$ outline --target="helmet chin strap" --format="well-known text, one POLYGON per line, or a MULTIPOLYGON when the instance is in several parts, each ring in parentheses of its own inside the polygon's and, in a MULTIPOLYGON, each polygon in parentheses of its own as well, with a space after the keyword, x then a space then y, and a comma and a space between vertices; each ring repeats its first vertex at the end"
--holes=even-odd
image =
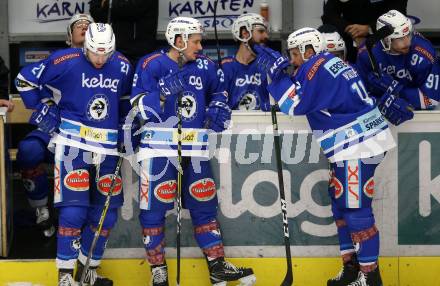
POLYGON ((305 52, 300 54, 302 55, 301 56, 304 62, 306 62, 310 59, 306 59, 305 56, 305 52))
POLYGON ((185 56, 183 52, 185 50, 178 50, 179 56, 179 62, 180 60, 182 64, 186 63, 187 62, 187 58, 185 56))
POLYGON ((251 54, 251 55, 256 56, 257 56, 253 50, 252 49, 250 44, 249 43, 249 42, 251 39, 247 40, 249 41, 244 42, 243 42, 245 47, 246 47, 251 54))
POLYGON ((184 51, 186 48, 182 49, 177 49, 178 55, 178 64, 180 61, 180 65, 181 63, 182 65, 186 63, 188 61, 184 54, 184 51))

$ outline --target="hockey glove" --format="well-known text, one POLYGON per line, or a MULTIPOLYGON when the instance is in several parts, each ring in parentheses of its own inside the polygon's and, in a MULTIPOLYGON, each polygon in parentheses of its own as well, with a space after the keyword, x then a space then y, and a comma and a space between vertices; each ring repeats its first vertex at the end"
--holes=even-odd
POLYGON ((37 128, 46 133, 51 134, 57 131, 61 121, 60 116, 59 109, 57 105, 52 101, 47 102, 38 104, 35 111, 32 114, 28 122, 39 127, 37 128))
POLYGON ((162 113, 161 107, 162 103, 161 101, 156 104, 157 98, 154 98, 155 94, 151 94, 147 92, 141 93, 137 95, 131 100, 132 108, 129 115, 132 118, 137 117, 137 119, 142 121, 147 120, 153 122, 160 122, 160 116, 162 113))
POLYGON ((158 88, 160 91, 161 95, 161 99, 164 100, 169 96, 172 95, 176 95, 184 91, 186 87, 188 82, 188 77, 185 71, 178 71, 180 72, 173 73, 159 79, 158 84, 158 88))
POLYGON ((253 49, 257 54, 257 64, 261 70, 265 73, 269 75, 272 80, 276 80, 289 65, 289 60, 278 52, 267 47, 259 45, 253 45, 253 49))
POLYGON ((412 119, 414 115, 412 111, 413 107, 407 102, 403 99, 398 97, 393 93, 395 87, 394 83, 385 93, 381 98, 378 103, 378 107, 380 111, 388 121, 397 126, 398 125, 408 120, 412 119))
POLYGON ((221 132, 229 127, 229 123, 231 119, 231 110, 227 104, 223 102, 219 101, 212 101, 209 105, 206 113, 206 117, 204 125, 205 128, 210 129, 216 132, 221 132))
POLYGON ((387 74, 383 74, 379 76, 376 73, 372 72, 368 74, 368 82, 373 93, 377 94, 381 94, 385 93, 388 89, 388 88, 392 88, 393 89, 392 93, 396 94, 399 91, 404 87, 400 84, 389 75, 387 74))

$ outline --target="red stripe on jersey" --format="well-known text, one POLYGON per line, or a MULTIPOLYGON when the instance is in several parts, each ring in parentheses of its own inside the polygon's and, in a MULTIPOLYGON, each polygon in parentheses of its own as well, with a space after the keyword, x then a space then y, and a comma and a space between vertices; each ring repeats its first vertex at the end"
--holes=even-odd
POLYGON ((54 59, 54 65, 56 65, 66 60, 68 60, 73 58, 80 57, 80 54, 78 53, 73 53, 75 54, 70 54, 64 55, 58 58, 54 59))
POLYGON ((416 46, 415 49, 415 50, 419 52, 423 55, 429 60, 430 60, 432 64, 434 61, 434 56, 425 49, 424 48, 420 46, 416 46))
POLYGON ((161 56, 161 53, 157 53, 159 54, 155 54, 145 59, 142 65, 142 68, 145 69, 149 62, 158 57, 161 56))
POLYGON ((325 58, 320 58, 315 62, 307 74, 307 76, 308 80, 312 80, 321 64, 324 62, 325 62, 325 58))

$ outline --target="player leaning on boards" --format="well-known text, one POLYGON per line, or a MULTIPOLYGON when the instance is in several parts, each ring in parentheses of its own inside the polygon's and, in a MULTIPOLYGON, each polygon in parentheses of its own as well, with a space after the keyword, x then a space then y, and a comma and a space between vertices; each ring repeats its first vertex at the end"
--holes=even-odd
POLYGON ((229 95, 228 103, 232 110, 255 110, 270 111, 270 106, 268 94, 266 87, 267 83, 266 75, 261 73, 257 67, 255 59, 257 57, 250 47, 254 44, 263 44, 267 42, 268 38, 268 24, 262 16, 254 13, 247 13, 238 17, 234 22, 232 26, 232 33, 235 40, 239 42, 239 47, 234 57, 227 57, 222 60, 222 67, 225 78, 225 88, 229 95))
MULTIPOLYGON (((337 227, 341 254, 345 266, 337 277, 329 280, 327 285, 374 286, 382 286, 380 274, 377 262, 379 254, 379 235, 375 222, 371 205, 374 192, 374 182, 373 177, 376 167, 383 159, 385 152, 396 146, 384 117, 366 92, 361 79, 355 69, 333 55, 324 51, 324 41, 320 32, 312 28, 302 28, 289 35, 287 42, 292 64, 298 69, 292 79, 283 70, 290 64, 281 54, 268 48, 256 45, 254 49, 258 54, 257 60, 262 69, 266 71, 272 80, 268 87, 270 94, 278 101, 281 111, 290 115, 306 115, 314 135, 330 162, 331 174, 331 183, 328 191, 332 201, 332 211, 337 227)), ((390 97, 385 92, 384 97, 390 97)))
MULTIPOLYGON (((55 144, 54 203, 59 210, 57 253, 56 264, 58 271, 58 286, 76 285, 72 275, 78 258, 77 271, 74 279, 79 282, 101 215, 104 202, 110 186, 118 159, 118 135, 123 133, 118 131, 125 116, 120 113, 124 104, 129 107, 128 97, 123 98, 130 92, 132 77, 132 69, 127 59, 115 49, 115 39, 111 26, 107 24, 91 23, 86 31, 84 49, 74 48, 66 49, 55 52, 37 70, 30 66, 23 68, 17 78, 17 85, 26 107, 36 109, 30 119, 39 129, 52 135, 51 144, 55 144)), ((85 275, 85 285, 110 286, 114 283, 109 279, 98 276, 96 270, 101 261, 110 232, 117 220, 117 209, 123 202, 121 177, 117 177, 110 206, 90 262, 90 267, 85 275)))
POLYGON ((389 88, 398 96, 417 110, 429 109, 433 109, 437 106, 440 99, 440 65, 434 48, 431 43, 420 34, 413 30, 411 20, 398 11, 392 10, 378 17, 376 25, 377 30, 385 26, 391 26, 395 32, 383 39, 372 48, 372 53, 380 69, 380 73, 374 72, 371 66, 366 49, 364 44, 360 47, 359 52, 358 59, 356 64, 360 74, 367 84, 367 87, 374 95, 379 96, 389 88))
POLYGON ((146 122, 142 136, 137 160, 141 162, 140 190, 140 221, 143 231, 143 240, 152 273, 152 285, 157 286, 168 285, 168 275, 164 249, 165 245, 164 225, 166 212, 173 209, 176 196, 178 176, 177 166, 178 130, 178 113, 180 107, 182 114, 182 159, 183 179, 181 191, 183 206, 189 210, 194 227, 194 235, 207 260, 212 285, 226 285, 226 281, 240 280, 242 285, 252 285, 256 282, 251 268, 238 268, 225 260, 224 248, 217 218, 217 202, 216 189, 207 155, 207 128, 217 132, 225 130, 231 117, 231 111, 227 104, 227 93, 221 88, 222 74, 210 59, 200 54, 203 29, 199 21, 188 17, 178 17, 169 21, 165 35, 170 46, 168 53, 156 53, 146 56, 139 61, 134 78, 131 101, 133 106, 139 108, 139 113, 146 122), (178 103, 181 96, 181 107, 178 103))
MULTIPOLYGON (((35 209, 36 215, 36 224, 42 231, 44 236, 49 237, 55 235, 55 230, 48 206, 49 185, 48 181, 48 177, 46 169, 46 164, 53 164, 54 160, 54 154, 47 149, 50 139, 50 135, 38 129, 36 129, 26 135, 24 139, 19 142, 17 157, 17 163, 21 171, 23 184, 30 206, 35 209)), ((82 48, 84 44, 85 34, 89 24, 94 22, 91 16, 87 14, 77 14, 72 16, 67 27, 67 35, 66 44, 73 48, 82 48)), ((45 60, 27 66, 39 70, 40 65, 45 65, 45 60)))

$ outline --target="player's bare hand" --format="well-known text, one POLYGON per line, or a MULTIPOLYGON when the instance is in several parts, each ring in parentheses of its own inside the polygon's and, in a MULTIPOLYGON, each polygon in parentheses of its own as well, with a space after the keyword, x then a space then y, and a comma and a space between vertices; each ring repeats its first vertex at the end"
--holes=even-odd
POLYGON ((7 110, 8 112, 12 112, 15 106, 14 105, 12 101, 0 99, 0 106, 9 108, 7 110))
POLYGON ((360 37, 365 37, 368 35, 369 31, 369 27, 368 25, 352 24, 353 25, 348 25, 345 30, 345 32, 349 34, 353 39, 360 37))

